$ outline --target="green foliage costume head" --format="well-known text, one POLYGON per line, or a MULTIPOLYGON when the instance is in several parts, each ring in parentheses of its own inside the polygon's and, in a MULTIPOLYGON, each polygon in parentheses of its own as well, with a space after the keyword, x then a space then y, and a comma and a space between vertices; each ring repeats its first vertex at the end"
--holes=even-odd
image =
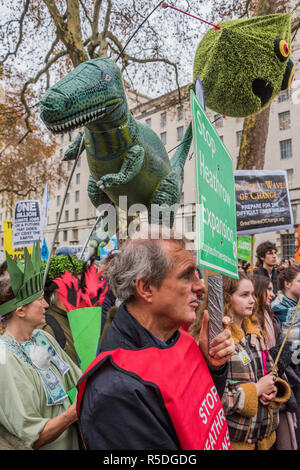
POLYGON ((8 271, 14 295, 14 298, 0 305, 0 315, 5 315, 13 311, 20 306, 29 304, 42 295, 43 291, 43 281, 41 271, 41 267, 42 263, 41 260, 39 242, 34 243, 31 259, 27 248, 24 249, 24 266, 18 261, 16 264, 6 251, 6 256, 8 271))
POLYGON ((220 30, 212 29, 207 32, 198 46, 194 61, 194 81, 199 75, 204 87, 206 105, 213 110, 224 115, 236 117, 245 117, 249 115, 258 113, 270 104, 279 92, 288 88, 293 78, 294 72, 294 65, 291 59, 291 13, 286 14, 276 14, 245 19, 231 20, 221 23, 220 30))
MULTIPOLYGON (((60 255, 58 256, 52 256, 50 261, 49 268, 47 275, 47 280, 50 281, 62 275, 67 271, 79 275, 82 271, 85 265, 85 261, 79 259, 74 256, 72 258, 66 255, 60 255)), ((45 261, 42 266, 42 273, 44 272, 46 265, 45 261)))

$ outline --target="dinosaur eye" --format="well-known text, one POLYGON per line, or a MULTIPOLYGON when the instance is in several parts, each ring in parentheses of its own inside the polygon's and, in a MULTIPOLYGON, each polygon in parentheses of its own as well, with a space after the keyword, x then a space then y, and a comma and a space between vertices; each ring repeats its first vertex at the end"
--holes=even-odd
POLYGON ((290 51, 288 45, 286 41, 280 38, 276 38, 274 42, 274 46, 275 52, 281 62, 283 62, 287 60, 290 51))
POLYGON ((105 77, 105 81, 108 82, 110 82, 112 78, 111 76, 107 74, 105 77))

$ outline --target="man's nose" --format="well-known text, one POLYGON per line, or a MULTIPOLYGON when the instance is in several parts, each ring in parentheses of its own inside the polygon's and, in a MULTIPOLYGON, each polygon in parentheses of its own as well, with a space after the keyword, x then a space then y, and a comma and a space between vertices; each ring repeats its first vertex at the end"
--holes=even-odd
POLYGON ((192 286, 192 290, 195 292, 200 291, 200 292, 204 292, 205 290, 205 286, 201 279, 200 279, 197 274, 197 279, 195 281, 192 286))

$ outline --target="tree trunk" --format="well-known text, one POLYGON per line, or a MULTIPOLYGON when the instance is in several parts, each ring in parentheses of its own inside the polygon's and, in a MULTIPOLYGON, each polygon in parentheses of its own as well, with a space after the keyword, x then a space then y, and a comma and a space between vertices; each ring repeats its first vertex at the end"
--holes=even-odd
MULTIPOLYGON (((268 135, 269 124, 270 106, 267 106, 261 113, 246 117, 244 123, 241 144, 236 168, 239 170, 244 169, 264 169, 266 143, 268 135)), ((278 2, 274 0, 259 0, 257 10, 257 16, 272 14, 276 12, 278 2)))

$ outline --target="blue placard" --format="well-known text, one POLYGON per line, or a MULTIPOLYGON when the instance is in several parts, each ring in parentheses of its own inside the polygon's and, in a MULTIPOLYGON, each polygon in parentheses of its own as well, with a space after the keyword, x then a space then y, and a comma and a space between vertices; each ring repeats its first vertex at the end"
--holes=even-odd
POLYGON ((49 256, 49 252, 46 242, 45 238, 44 237, 42 246, 41 251, 41 256, 42 260, 47 260, 49 256))

